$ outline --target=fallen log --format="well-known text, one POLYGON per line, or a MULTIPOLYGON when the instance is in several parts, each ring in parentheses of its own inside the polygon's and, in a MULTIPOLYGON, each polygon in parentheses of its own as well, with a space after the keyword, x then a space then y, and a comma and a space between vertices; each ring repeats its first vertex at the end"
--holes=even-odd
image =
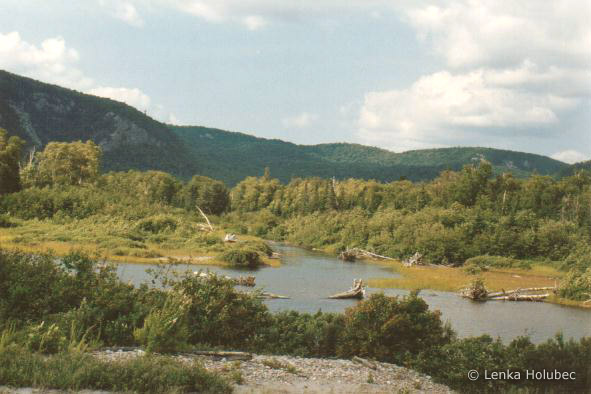
POLYGON ((471 283, 470 287, 461 290, 459 294, 463 297, 478 301, 498 300, 509 301, 542 301, 550 295, 550 293, 540 294, 534 294, 537 292, 551 290, 555 292, 557 287, 545 287, 527 288, 511 290, 507 291, 503 290, 499 292, 489 292, 484 285, 484 282, 480 279, 476 279, 471 283))
POLYGON ((258 298, 265 299, 290 299, 290 297, 286 296, 279 295, 267 292, 263 292, 258 295, 258 298))
POLYGON ((339 254, 339 259, 346 261, 355 261, 356 258, 364 258, 362 257, 371 258, 382 259, 395 261, 396 259, 389 257, 381 255, 365 250, 358 248, 350 248, 352 249, 347 249, 339 254))
POLYGON ((353 280, 353 286, 350 290, 327 297, 330 299, 362 299, 365 295, 365 289, 363 286, 363 282, 360 278, 359 280, 353 280))
POLYGON ((547 293, 546 294, 530 295, 520 295, 516 294, 505 296, 499 296, 486 299, 495 301, 497 300, 508 301, 541 301, 546 298, 551 294, 547 293))
POLYGON ((528 292, 540 291, 551 290, 555 290, 555 287, 539 287, 537 288, 528 288, 518 289, 507 291, 504 290, 500 292, 490 293, 488 295, 489 298, 519 293, 528 292))
POLYGON ((200 208, 200 207, 196 205, 196 207, 199 212, 205 219, 207 223, 209 230, 210 231, 214 231, 214 229, 212 225, 208 218, 205 214, 200 208))

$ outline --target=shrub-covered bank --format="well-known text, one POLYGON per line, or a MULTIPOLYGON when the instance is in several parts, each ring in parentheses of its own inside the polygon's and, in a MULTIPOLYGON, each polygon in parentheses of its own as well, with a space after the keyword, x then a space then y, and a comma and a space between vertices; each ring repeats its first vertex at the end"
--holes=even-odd
POLYGON ((293 179, 286 185, 271 177, 272 169, 259 178, 248 177, 230 190, 220 181, 198 175, 184 182, 167 173, 156 171, 134 171, 99 174, 101 149, 91 142, 51 143, 25 163, 18 163, 20 144, 12 138, 0 147, 5 166, 0 178, 10 188, 0 188, 0 240, 34 253, 50 246, 63 255, 74 245, 110 258, 151 262, 166 256, 209 256, 240 265, 257 265, 266 253, 253 245, 229 246, 221 241, 226 230, 257 237, 263 237, 336 252, 346 248, 361 247, 379 254, 403 259, 419 251, 429 263, 461 266, 467 262, 474 272, 487 267, 482 265, 517 266, 547 265, 568 273, 561 286, 560 296, 583 302, 591 291, 589 278, 591 233, 591 173, 583 170, 562 179, 533 175, 526 179, 516 179, 510 174, 495 174, 489 161, 479 160, 459 171, 444 171, 434 180, 422 184, 403 180, 387 183, 354 179, 340 181, 316 178, 293 179), (202 213, 209 215, 217 228, 217 233, 204 232, 202 213))
MULTIPOLYGON (((251 295, 236 292, 231 283, 221 278, 202 278, 189 274, 174 278, 162 278, 165 291, 145 286, 136 288, 120 282, 110 267, 95 262, 80 254, 73 254, 56 263, 52 256, 31 256, 20 253, 0 251, 0 320, 4 328, 0 344, 1 358, 20 353, 23 361, 1 373, 0 384, 30 385, 17 365, 31 365, 40 377, 45 376, 37 354, 55 354, 49 358, 62 367, 61 387, 82 387, 84 373, 74 384, 68 374, 76 372, 69 366, 72 352, 100 346, 141 345, 151 352, 170 352, 188 349, 221 348, 271 354, 288 354, 309 357, 361 357, 410 366, 433 376, 436 380, 465 392, 505 391, 513 387, 575 391, 591 388, 591 340, 565 341, 558 337, 540 345, 534 345, 526 338, 521 338, 508 345, 485 337, 458 340, 452 331, 442 323, 438 312, 429 311, 425 302, 415 293, 401 299, 375 295, 340 314, 287 312, 272 314, 260 300, 251 295), (466 374, 470 370, 542 370, 550 367, 576 373, 576 381, 505 381, 492 383, 484 380, 469 381, 466 374)), ((199 372, 186 371, 172 374, 183 382, 184 376, 217 385, 218 381, 199 372)), ((151 365, 149 359, 144 366, 130 365, 129 377, 151 365)))

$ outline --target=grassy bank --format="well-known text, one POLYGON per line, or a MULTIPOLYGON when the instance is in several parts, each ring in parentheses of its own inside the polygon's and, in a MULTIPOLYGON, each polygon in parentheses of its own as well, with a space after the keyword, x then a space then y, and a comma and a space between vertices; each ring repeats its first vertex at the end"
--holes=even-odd
MULTIPOLYGON (((188 264, 203 265, 228 265, 221 258, 223 253, 236 245, 223 243, 223 239, 226 232, 219 228, 211 232, 203 231, 197 223, 189 218, 177 218, 180 225, 173 229, 165 229, 156 233, 137 230, 137 222, 105 217, 96 216, 87 219, 62 221, 50 220, 13 220, 14 226, 0 229, 0 246, 6 249, 15 249, 30 253, 42 253, 51 252, 58 256, 64 256, 74 251, 81 251, 97 258, 112 261, 130 263, 157 264, 172 259, 188 264)), ((261 243, 262 239, 252 236, 244 235, 239 237, 240 243, 261 243)), ((262 263, 272 266, 279 266, 281 261, 261 256, 262 263)))
MULTIPOLYGON (((400 278, 377 278, 368 280, 368 285, 377 288, 395 288, 411 290, 418 289, 427 289, 439 291, 456 292, 465 287, 478 276, 468 273, 463 267, 437 266, 433 265, 406 267, 399 261, 386 263, 379 260, 367 259, 368 262, 387 266, 393 269, 396 273, 400 274, 400 278)), ((539 264, 533 264, 530 269, 512 268, 493 268, 479 274, 490 291, 497 291, 537 287, 549 287, 558 285, 565 274, 553 267, 539 264)), ((568 306, 583 307, 591 307, 591 305, 576 301, 566 299, 553 295, 546 299, 546 302, 568 306)))
POLYGON ((212 393, 232 393, 231 385, 222 378, 207 371, 199 365, 187 365, 175 360, 171 357, 159 356, 148 356, 119 361, 102 361, 89 354, 74 352, 53 354, 49 356, 31 352, 17 347, 10 347, 6 349, 0 349, 0 385, 12 387, 31 387, 43 389, 74 390, 104 390, 120 392, 161 393, 182 393, 189 392, 212 393))

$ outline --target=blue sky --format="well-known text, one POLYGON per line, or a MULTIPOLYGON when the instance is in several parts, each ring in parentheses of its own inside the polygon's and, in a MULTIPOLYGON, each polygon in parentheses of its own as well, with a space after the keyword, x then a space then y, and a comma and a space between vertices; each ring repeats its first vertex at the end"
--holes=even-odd
POLYGON ((127 102, 157 118, 170 123, 203 125, 307 144, 342 141, 362 143, 396 151, 445 146, 489 146, 545 154, 570 162, 591 158, 591 24, 591 0, 541 2, 536 0, 510 1, 462 1, 310 0, 288 1, 264 0, 88 0, 81 2, 50 0, 0 0, 0 68, 71 88, 127 102))

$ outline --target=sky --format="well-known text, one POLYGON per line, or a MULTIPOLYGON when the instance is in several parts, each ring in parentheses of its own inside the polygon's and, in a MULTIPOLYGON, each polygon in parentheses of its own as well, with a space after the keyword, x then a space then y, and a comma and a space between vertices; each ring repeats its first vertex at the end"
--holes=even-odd
POLYGON ((591 159, 591 0, 437 0, 83 0, 0 0, 0 69, 85 92, 125 102, 160 120, 171 124, 208 126, 303 144, 354 142, 396 151, 451 146, 485 146, 544 154, 569 163, 591 159))

